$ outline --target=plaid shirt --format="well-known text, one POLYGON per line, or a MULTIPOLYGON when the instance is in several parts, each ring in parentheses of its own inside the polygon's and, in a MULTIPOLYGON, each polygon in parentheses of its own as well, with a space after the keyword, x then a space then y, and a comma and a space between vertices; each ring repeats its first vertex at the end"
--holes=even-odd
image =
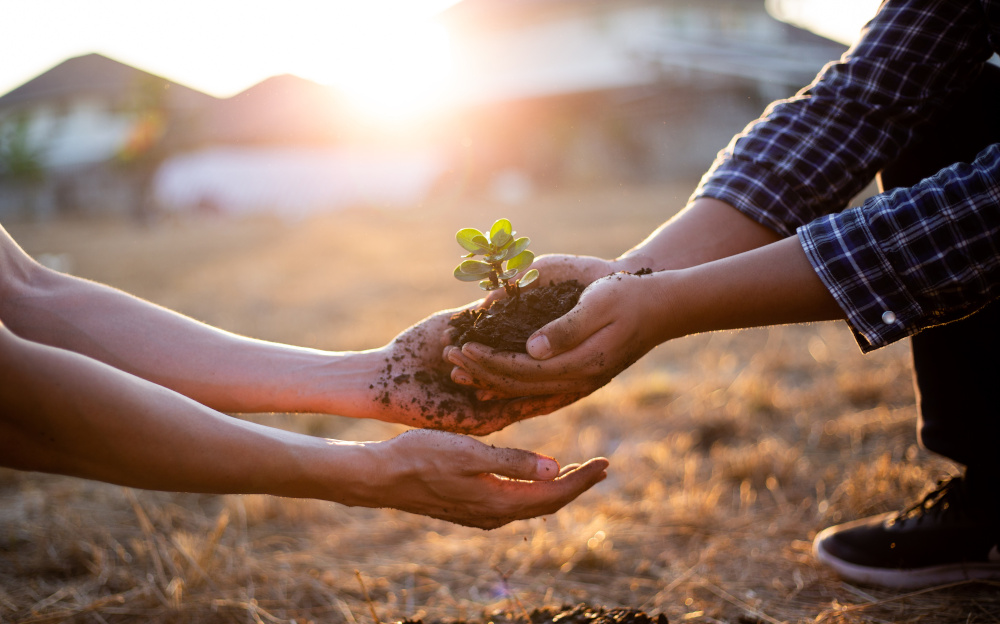
POLYGON ((987 148, 971 163, 958 163, 911 187, 874 196, 859 207, 842 209, 914 136, 914 131, 954 92, 964 90, 1000 46, 1000 0, 887 0, 841 61, 827 65, 811 85, 792 98, 774 103, 722 151, 694 194, 723 200, 758 222, 786 236, 796 233, 814 269, 843 309, 863 351, 873 350, 928 327, 962 318, 1000 295, 1000 143, 987 148))

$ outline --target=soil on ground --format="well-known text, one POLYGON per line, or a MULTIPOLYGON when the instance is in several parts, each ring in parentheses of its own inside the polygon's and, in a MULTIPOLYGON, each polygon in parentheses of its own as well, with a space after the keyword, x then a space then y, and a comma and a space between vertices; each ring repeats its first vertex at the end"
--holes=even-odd
POLYGON ((502 351, 526 353, 525 343, 530 335, 545 325, 569 312, 576 304, 584 287, 576 279, 522 291, 515 297, 507 297, 494 301, 487 309, 465 310, 451 317, 450 325, 457 330, 453 343, 459 347, 467 342, 477 342, 502 351))
MULTIPOLYGON (((494 613, 488 621, 493 624, 669 624, 666 615, 662 614, 654 616, 637 609, 621 607, 611 608, 579 604, 575 606, 564 606, 560 608, 549 607, 518 612, 508 611, 494 613)), ((439 622, 428 622, 407 619, 399 624, 443 624, 439 622)), ((483 624, 483 622, 472 620, 460 620, 449 624, 483 624)))

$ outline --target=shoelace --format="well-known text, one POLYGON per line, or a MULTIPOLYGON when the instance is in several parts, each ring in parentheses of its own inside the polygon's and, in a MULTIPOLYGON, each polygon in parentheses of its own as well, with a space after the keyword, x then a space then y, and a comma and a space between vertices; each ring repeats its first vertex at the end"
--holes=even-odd
POLYGON ((963 505, 960 504, 963 492, 963 484, 961 478, 946 478, 938 481, 934 489, 927 493, 920 501, 909 507, 902 510, 893 518, 893 522, 904 522, 915 518, 918 524, 926 517, 933 515, 939 516, 950 511, 954 513, 963 510, 963 505))

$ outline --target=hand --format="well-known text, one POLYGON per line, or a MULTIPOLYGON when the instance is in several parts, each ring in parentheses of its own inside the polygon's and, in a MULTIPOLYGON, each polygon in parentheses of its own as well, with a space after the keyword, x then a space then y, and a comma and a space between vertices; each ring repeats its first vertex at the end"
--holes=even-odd
POLYGON ((480 435, 491 433, 520 420, 552 412, 580 398, 574 394, 566 394, 497 400, 478 400, 473 388, 464 387, 453 382, 450 376, 453 364, 443 358, 448 320, 459 308, 434 314, 398 335, 389 345, 370 354, 378 356, 380 364, 360 409, 367 416, 417 427, 480 435))
POLYGON ((458 368, 452 370, 452 379, 461 384, 478 388, 480 397, 545 396, 574 394, 582 397, 601 387, 664 339, 662 328, 669 307, 664 300, 662 286, 666 273, 638 276, 627 273, 618 273, 597 280, 584 290, 577 305, 570 312, 536 331, 527 342, 528 355, 497 352, 481 344, 469 343, 460 348, 450 347, 445 350, 445 357, 458 368))
POLYGON ((367 489, 379 498, 372 506, 394 508, 466 525, 487 529, 497 528, 512 521, 553 513, 606 477, 607 459, 592 459, 584 464, 567 466, 560 472, 558 463, 554 459, 524 450, 492 447, 468 437, 438 431, 411 430, 389 440, 371 445, 380 452, 379 479, 367 489))

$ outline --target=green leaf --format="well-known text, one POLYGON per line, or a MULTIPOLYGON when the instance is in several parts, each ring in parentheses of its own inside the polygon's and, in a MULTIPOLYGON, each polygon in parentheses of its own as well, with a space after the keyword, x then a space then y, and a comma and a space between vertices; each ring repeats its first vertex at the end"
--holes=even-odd
POLYGON ((488 247, 488 242, 482 232, 474 228, 465 228, 458 231, 456 235, 456 240, 462 247, 468 251, 476 253, 483 253, 488 247))
POLYGON ((510 269, 502 273, 498 277, 502 280, 508 280, 512 278, 517 274, 518 270, 516 269, 510 269))
POLYGON ((507 243, 513 237, 512 227, 510 221, 506 219, 499 219, 492 225, 490 232, 490 242, 496 246, 501 247, 507 243))
POLYGON ((481 275, 475 275, 463 272, 460 265, 454 269, 454 277, 461 281, 465 281, 469 282, 479 280, 481 277, 481 275))
POLYGON ((537 269, 531 269, 518 281, 518 285, 522 287, 527 285, 535 281, 539 277, 539 273, 537 269))
POLYGON ((513 238, 508 243, 500 249, 493 256, 488 256, 487 261, 498 262, 502 262, 507 259, 511 258, 517 253, 512 253, 513 247, 513 238))
POLYGON ((507 261, 506 269, 512 269, 521 270, 526 269, 533 263, 534 255, 532 251, 526 250, 507 261))
POLYGON ((487 275, 493 271, 493 268, 488 264, 484 262, 476 260, 465 260, 455 269, 463 273, 479 277, 487 275))
POLYGON ((530 239, 527 237, 522 237, 513 240, 508 249, 507 257, 512 258, 523 252, 527 248, 530 243, 530 239))
POLYGON ((497 290, 500 286, 499 284, 494 286, 491 280, 482 280, 479 284, 480 288, 487 291, 497 290))

